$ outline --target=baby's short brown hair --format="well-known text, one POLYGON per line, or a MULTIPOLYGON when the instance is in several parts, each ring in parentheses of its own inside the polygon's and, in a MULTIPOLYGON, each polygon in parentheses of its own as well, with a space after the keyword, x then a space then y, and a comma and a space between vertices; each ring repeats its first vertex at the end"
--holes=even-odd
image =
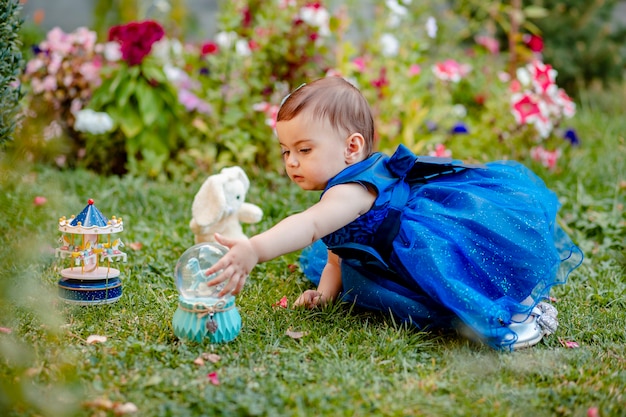
POLYGON ((370 105, 358 89, 342 77, 330 76, 302 85, 285 98, 279 110, 277 117, 277 122, 291 120, 306 110, 315 119, 328 121, 332 127, 348 135, 359 132, 364 137, 366 154, 369 155, 373 151, 374 133, 374 123, 370 105))

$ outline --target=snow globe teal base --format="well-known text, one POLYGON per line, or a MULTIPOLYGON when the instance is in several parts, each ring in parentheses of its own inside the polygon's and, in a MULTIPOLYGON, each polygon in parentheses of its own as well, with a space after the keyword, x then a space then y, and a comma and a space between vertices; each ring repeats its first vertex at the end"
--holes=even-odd
POLYGON ((226 247, 210 242, 204 242, 191 247, 182 254, 175 267, 175 274, 176 286, 179 293, 179 303, 173 317, 173 327, 175 335, 179 338, 199 342, 208 340, 212 343, 224 343, 234 340, 240 332, 242 323, 240 315, 235 304, 235 297, 231 295, 218 297, 219 291, 223 288, 222 284, 210 287, 206 284, 218 274, 206 276, 205 271, 218 261, 227 251, 226 247))

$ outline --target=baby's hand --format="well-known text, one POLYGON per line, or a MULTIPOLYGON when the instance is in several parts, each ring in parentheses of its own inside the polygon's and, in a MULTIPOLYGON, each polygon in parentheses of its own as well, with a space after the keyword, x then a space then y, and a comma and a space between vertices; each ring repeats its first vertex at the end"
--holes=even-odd
POLYGON ((213 279, 206 284, 209 286, 214 286, 226 281, 228 281, 222 290, 218 293, 218 297, 222 297, 227 294, 231 293, 236 296, 242 289, 249 274, 258 261, 258 256, 248 239, 230 239, 217 234, 215 236, 217 242, 229 248, 229 251, 216 263, 205 271, 205 275, 209 276, 221 270, 221 272, 213 279))
POLYGON ((323 294, 315 290, 308 290, 301 294, 298 298, 294 303, 294 307, 299 307, 303 306, 307 308, 312 309, 316 307, 321 305, 325 305, 327 301, 323 294))

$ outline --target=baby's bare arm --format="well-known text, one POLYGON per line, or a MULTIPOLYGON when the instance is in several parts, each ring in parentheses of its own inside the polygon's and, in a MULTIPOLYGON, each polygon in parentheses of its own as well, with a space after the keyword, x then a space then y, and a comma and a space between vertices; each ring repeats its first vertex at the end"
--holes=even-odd
POLYGON ((228 293, 238 294, 242 287, 248 275, 256 263, 263 262, 308 246, 316 240, 333 232, 353 221, 362 214, 368 211, 375 199, 375 195, 359 184, 342 184, 331 188, 327 191, 318 203, 303 212, 287 217, 270 229, 249 239, 234 240, 216 236, 218 242, 228 247, 229 252, 205 272, 209 275, 222 270, 218 276, 207 284, 216 285, 229 279, 229 281, 219 295, 222 296, 228 293))

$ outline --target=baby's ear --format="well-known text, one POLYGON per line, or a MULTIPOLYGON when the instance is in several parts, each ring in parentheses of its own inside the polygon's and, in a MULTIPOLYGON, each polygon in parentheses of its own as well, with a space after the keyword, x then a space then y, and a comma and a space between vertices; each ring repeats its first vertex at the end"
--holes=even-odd
POLYGON ((365 140, 362 134, 358 133, 353 133, 346 139, 345 156, 346 163, 354 163, 364 159, 365 145, 365 140))

